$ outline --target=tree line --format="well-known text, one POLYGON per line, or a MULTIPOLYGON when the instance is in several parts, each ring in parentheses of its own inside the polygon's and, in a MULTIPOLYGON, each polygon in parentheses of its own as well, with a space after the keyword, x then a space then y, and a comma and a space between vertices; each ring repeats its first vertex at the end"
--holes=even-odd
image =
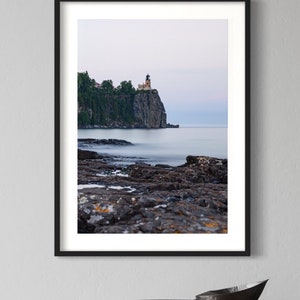
POLYGON ((131 81, 123 81, 116 87, 114 87, 112 80, 105 80, 99 85, 94 79, 90 78, 88 72, 78 73, 78 127, 81 128, 97 125, 104 126, 112 126, 116 124, 122 126, 127 126, 134 123, 133 101, 135 95, 138 91, 132 85, 131 81))

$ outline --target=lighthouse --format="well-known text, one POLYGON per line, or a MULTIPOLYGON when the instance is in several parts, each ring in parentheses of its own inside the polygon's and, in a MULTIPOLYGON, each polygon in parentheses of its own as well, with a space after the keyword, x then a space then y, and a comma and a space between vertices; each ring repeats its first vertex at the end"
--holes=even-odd
POLYGON ((147 89, 151 89, 151 84, 150 75, 148 74, 146 75, 145 84, 145 88, 147 89))
POLYGON ((146 76, 145 83, 141 84, 138 85, 138 90, 151 90, 151 83, 150 76, 148 73, 146 76))

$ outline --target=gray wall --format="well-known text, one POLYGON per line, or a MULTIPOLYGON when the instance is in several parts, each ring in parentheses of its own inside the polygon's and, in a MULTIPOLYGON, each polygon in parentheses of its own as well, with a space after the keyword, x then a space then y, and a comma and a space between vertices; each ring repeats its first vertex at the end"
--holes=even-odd
POLYGON ((58 258, 53 256, 54 224, 53 200, 54 196, 54 105, 54 47, 54 23, 53 0, 0 0, 0 30, 1 34, 0 53, 0 128, 1 136, 0 159, 1 238, 0 259, 0 299, 95 299, 112 300, 121 299, 189 297, 207 289, 223 287, 232 284, 271 278, 261 299, 272 300, 299 299, 300 260, 299 223, 300 205, 299 162, 300 142, 299 133, 300 97, 299 83, 300 75, 300 44, 299 25, 300 2, 296 0, 254 0, 252 8, 252 220, 252 256, 245 258, 238 257, 126 258, 58 258))

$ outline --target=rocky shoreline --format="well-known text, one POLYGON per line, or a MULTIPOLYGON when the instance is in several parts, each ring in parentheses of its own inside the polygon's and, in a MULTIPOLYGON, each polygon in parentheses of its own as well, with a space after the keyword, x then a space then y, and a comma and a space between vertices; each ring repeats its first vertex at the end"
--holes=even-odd
MULTIPOLYGON (((140 125, 141 124, 128 124, 124 125, 123 123, 117 122, 112 122, 111 124, 107 125, 102 125, 98 124, 94 125, 82 125, 77 128, 80 129, 145 129, 145 128, 149 129, 149 127, 140 125)), ((178 124, 173 124, 167 123, 165 127, 158 128, 156 127, 150 128, 153 129, 172 128, 178 128, 181 126, 178 124)))
POLYGON ((220 159, 203 156, 188 156, 184 165, 175 167, 166 165, 157 165, 153 166, 141 163, 132 164, 127 166, 119 166, 112 163, 112 156, 102 155, 92 151, 78 150, 78 233, 227 233, 227 159, 220 159))

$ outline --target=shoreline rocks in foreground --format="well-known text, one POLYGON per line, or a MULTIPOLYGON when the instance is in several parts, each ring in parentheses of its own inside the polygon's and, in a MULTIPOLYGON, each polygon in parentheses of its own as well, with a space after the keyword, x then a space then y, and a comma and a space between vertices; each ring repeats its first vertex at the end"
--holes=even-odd
POLYGON ((78 140, 78 144, 90 144, 107 145, 118 145, 116 146, 125 145, 134 145, 130 142, 125 140, 119 139, 103 139, 85 138, 79 138, 78 140))
POLYGON ((153 166, 145 164, 134 164, 124 167, 111 164, 108 159, 95 152, 78 150, 78 233, 227 233, 227 159, 220 159, 204 156, 188 156, 184 165, 175 167, 166 165, 159 165, 153 166))

